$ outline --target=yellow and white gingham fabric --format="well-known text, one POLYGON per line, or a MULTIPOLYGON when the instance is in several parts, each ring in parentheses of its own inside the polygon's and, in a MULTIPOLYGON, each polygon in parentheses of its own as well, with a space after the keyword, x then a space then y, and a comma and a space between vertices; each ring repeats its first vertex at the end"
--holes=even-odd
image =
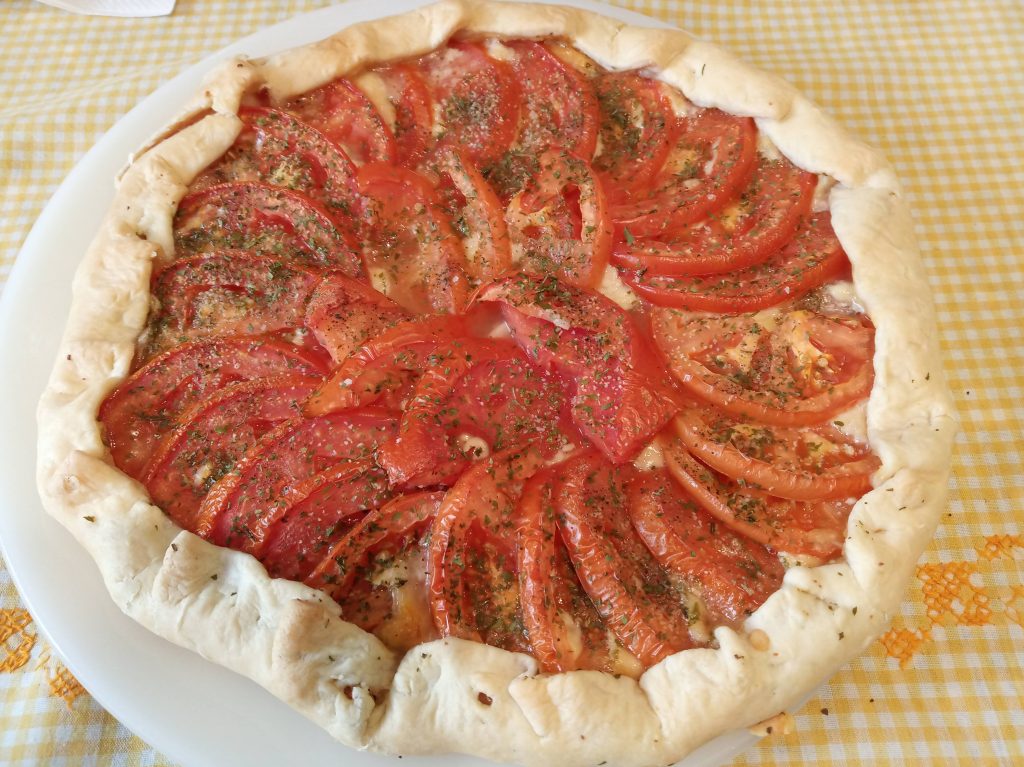
MULTIPOLYGON (((954 468, 949 509, 892 629, 795 715, 794 733, 769 737, 736 761, 742 765, 943 765, 1024 765, 1024 403, 1024 5, 1017 0, 854 0, 812 3, 780 0, 612 0, 719 42, 755 65, 785 76, 865 140, 886 152, 900 174, 913 209, 929 277, 935 292, 946 365, 963 423, 954 468)), ((94 142, 141 98, 187 65, 264 26, 328 3, 323 0, 180 0, 172 17, 131 20, 72 16, 27 0, 0 1, 0 289, 33 222, 60 181, 94 142)), ((0 765, 166 765, 170 763, 103 711, 48 651, 0 563, 0 765)))

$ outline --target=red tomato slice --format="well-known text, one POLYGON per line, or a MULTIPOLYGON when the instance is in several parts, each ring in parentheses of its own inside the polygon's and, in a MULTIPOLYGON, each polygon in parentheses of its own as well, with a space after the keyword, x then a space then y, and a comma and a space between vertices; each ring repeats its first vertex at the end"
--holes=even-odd
POLYGON ((200 507, 197 533, 216 544, 249 552, 259 556, 265 544, 267 529, 280 519, 304 481, 331 466, 371 457, 378 446, 393 436, 397 426, 396 417, 385 412, 357 411, 339 413, 313 418, 298 418, 284 422, 268 432, 248 451, 231 472, 222 477, 210 490, 200 507))
POLYGON ((614 468, 595 452, 588 452, 563 464, 560 469, 561 484, 556 495, 559 526, 577 573, 594 606, 625 647, 647 668, 669 655, 694 645, 689 632, 689 619, 682 602, 683 595, 648 550, 629 521, 627 488, 637 472, 630 466, 614 468))
POLYGON ((395 161, 400 165, 415 169, 424 161, 435 142, 433 134, 433 105, 430 92, 422 76, 413 66, 406 64, 396 64, 375 71, 388 85, 392 93, 390 100, 395 110, 394 132, 396 152, 395 161))
POLYGON ((229 384, 289 373, 311 376, 323 375, 326 371, 322 361, 315 355, 278 339, 242 336, 180 345, 155 358, 134 373, 111 392, 100 406, 98 420, 103 424, 105 441, 118 468, 138 480, 159 440, 177 425, 182 414, 189 408, 229 384))
POLYGON ((180 202, 174 221, 176 255, 180 257, 231 249, 239 249, 288 261, 296 261, 315 266, 336 267, 352 278, 363 274, 361 256, 355 247, 334 224, 326 210, 301 193, 256 182, 219 184, 191 192, 180 202))
POLYGON ((383 475, 370 458, 338 464, 298 484, 291 498, 284 504, 266 531, 264 541, 258 556, 271 576, 297 581, 303 581, 322 559, 364 516, 367 511, 377 508, 389 500, 392 494, 383 475))
POLYGON ((380 114, 364 93, 349 80, 340 78, 290 101, 284 106, 285 110, 319 131, 330 140, 343 149, 345 153, 355 164, 360 165, 370 162, 395 162, 395 142, 390 130, 386 126, 380 114))
POLYGON ((497 451, 520 447, 530 442, 545 455, 553 455, 568 441, 559 427, 564 403, 560 387, 553 377, 536 371, 523 356, 518 347, 510 341, 479 339, 459 339, 445 344, 433 353, 403 413, 399 433, 378 452, 377 459, 393 484, 419 486, 443 483, 459 473, 469 462, 497 451))
POLYGON ((419 492, 401 496, 370 512, 338 542, 306 578, 306 583, 327 593, 341 605, 343 617, 364 629, 376 633, 388 646, 403 650, 438 637, 426 596, 425 580, 426 572, 422 541, 434 518, 444 496, 444 492, 419 492))
POLYGON ((810 209, 817 177, 796 167, 786 160, 769 160, 761 158, 750 184, 736 204, 694 225, 667 233, 664 241, 646 240, 619 243, 613 254, 614 263, 627 269, 644 270, 651 275, 696 275, 719 274, 744 269, 764 261, 790 241, 810 209))
POLYGON ((561 150, 551 149, 539 157, 539 170, 525 189, 510 201, 505 214, 511 239, 513 256, 525 271, 541 274, 554 274, 572 284, 582 287, 594 287, 599 284, 607 266, 613 235, 602 187, 586 162, 561 150))
POLYGON ((593 164, 615 200, 625 198, 639 190, 648 188, 654 176, 663 165, 673 144, 679 125, 668 94, 669 88, 664 84, 633 72, 603 73, 593 80, 600 112, 599 149, 593 164))
POLYGON ((825 498, 859 497, 871 489, 871 475, 881 464, 866 445, 856 442, 831 425, 789 428, 740 421, 709 408, 682 411, 675 419, 676 432, 689 451, 703 462, 733 480, 780 497, 795 500, 817 500, 825 498))
POLYGON ((869 394, 872 383, 873 327, 864 315, 850 317, 822 315, 810 309, 790 306, 735 316, 692 314, 676 310, 655 309, 652 314, 653 337, 679 382, 693 394, 732 415, 779 426, 811 425, 822 423, 869 394))
POLYGON ((553 278, 538 279, 525 275, 514 275, 483 288, 476 301, 500 302, 514 338, 530 359, 557 372, 570 389, 573 420, 580 432, 615 464, 629 460, 664 426, 678 408, 673 386, 655 351, 651 348, 632 317, 604 296, 560 283, 553 278))
POLYGON ((444 207, 455 230, 460 236, 466 260, 466 269, 470 276, 478 281, 490 280, 509 270, 512 264, 510 242, 502 205, 495 193, 464 152, 446 146, 439 152, 437 170, 441 176, 440 192, 444 199, 444 207))
POLYGON ((678 277, 649 275, 640 273, 624 274, 625 279, 636 292, 655 305, 696 310, 734 313, 756 311, 804 296, 827 281, 848 271, 849 265, 845 254, 831 227, 829 213, 813 214, 798 231, 794 239, 765 262, 728 275, 678 277))
POLYGON ((512 651, 529 652, 530 647, 521 618, 515 538, 515 507, 522 483, 540 468, 543 459, 533 450, 513 450, 489 458, 468 469, 447 493, 431 528, 428 556, 428 592, 435 623, 442 636, 453 636, 489 644, 512 651))
POLYGON ((362 167, 358 174, 360 189, 373 200, 374 220, 369 233, 370 243, 365 252, 367 270, 371 275, 380 274, 388 285, 387 294, 411 313, 458 313, 465 308, 470 288, 465 259, 459 240, 445 215, 436 191, 427 179, 413 171, 385 164, 372 163, 362 167))
POLYGON ((812 501, 796 501, 779 498, 730 480, 697 461, 678 440, 662 439, 662 445, 667 467, 673 478, 710 514, 738 533, 766 546, 795 555, 808 555, 824 560, 833 559, 841 553, 847 519, 856 499, 847 498, 812 501))
POLYGON ((184 414, 178 427, 163 438, 146 467, 143 480, 153 501, 176 523, 187 530, 195 532, 201 502, 215 482, 230 471, 256 441, 277 423, 298 416, 302 402, 320 382, 320 378, 294 375, 258 379, 225 387, 184 414))
POLYGON ((454 338, 466 335, 465 317, 459 316, 434 316, 416 319, 401 323, 371 339, 347 358, 306 404, 307 415, 319 415, 333 411, 376 403, 402 409, 402 402, 411 391, 410 383, 419 376, 428 364, 429 357, 440 345, 454 338))
POLYGON ((306 307, 304 322, 312 331, 317 340, 330 354, 336 364, 340 363, 368 339, 377 335, 382 331, 408 318, 408 314, 396 303, 366 284, 349 278, 339 273, 332 273, 325 276, 311 294, 306 307))
POLYGON ((518 40, 504 43, 516 53, 513 68, 522 89, 523 103, 519 128, 518 150, 535 155, 552 146, 559 146, 578 157, 588 161, 592 158, 596 147, 600 118, 597 98, 590 81, 556 56, 541 43, 525 40, 518 40))
POLYGON ((549 469, 535 475, 525 484, 518 508, 517 551, 523 620, 532 651, 543 673, 556 673, 582 669, 618 672, 625 668, 636 672, 639 663, 614 638, 581 585, 557 530, 555 505, 552 496, 557 480, 557 469, 549 469))
POLYGON ((443 143, 462 148, 474 162, 484 165, 498 159, 514 142, 518 128, 522 97, 516 74, 509 64, 489 57, 480 44, 469 42, 453 42, 421 59, 418 63, 432 94, 432 99, 439 107, 443 143))
POLYGON ((612 207, 612 215, 618 226, 629 230, 633 237, 657 236, 665 231, 694 223, 719 210, 737 198, 740 192, 748 186, 757 163, 757 133, 753 119, 733 116, 712 107, 680 121, 680 129, 662 167, 653 179, 650 189, 636 199, 619 199, 612 207))
POLYGON ((662 566, 680 575, 688 587, 697 591, 709 613, 712 624, 726 623, 737 629, 782 583, 784 568, 777 555, 761 545, 720 527, 715 519, 693 502, 664 471, 643 473, 629 488, 629 514, 639 535, 662 566))
POLYGON ((176 261, 153 277, 152 292, 160 302, 160 311, 150 328, 150 334, 144 344, 146 357, 175 345, 212 336, 268 334, 301 327, 304 305, 320 278, 317 272, 294 263, 288 264, 271 258, 255 256, 243 251, 223 251, 176 261))

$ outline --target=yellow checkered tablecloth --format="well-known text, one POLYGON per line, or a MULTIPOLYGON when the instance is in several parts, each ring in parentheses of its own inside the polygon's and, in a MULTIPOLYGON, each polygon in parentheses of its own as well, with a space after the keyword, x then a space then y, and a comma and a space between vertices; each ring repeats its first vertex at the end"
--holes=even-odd
MULTIPOLYGON (((1024 333, 1024 164, 1024 6, 1016 0, 888 0, 800 3, 781 0, 613 0, 719 42, 749 61, 786 77, 893 161, 906 187, 937 303, 947 370, 963 421, 946 519, 918 568, 916 580, 891 630, 796 714, 793 734, 772 736, 740 758, 736 764, 1024 764, 1024 474, 1024 333)), ((0 289, 35 218, 58 184, 91 145, 141 98, 192 62, 264 26, 328 3, 323 0, 180 0, 172 17, 131 20, 73 16, 26 0, 5 0, 0 15, 0 289)), ((0 562, 0 764, 170 764, 106 713, 48 650, 0 562)))

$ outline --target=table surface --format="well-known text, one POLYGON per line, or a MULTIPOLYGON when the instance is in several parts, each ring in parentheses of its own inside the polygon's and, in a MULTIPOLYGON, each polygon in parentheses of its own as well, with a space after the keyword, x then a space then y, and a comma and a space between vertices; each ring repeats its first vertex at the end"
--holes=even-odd
MULTIPOLYGON (((1024 311, 1024 63, 1024 6, 1015 1, 977 1, 800 3, 696 0, 611 0, 720 43, 752 63, 786 77, 866 141, 885 151, 905 185, 939 312, 939 329, 946 367, 962 421, 946 515, 891 629, 796 713, 793 733, 768 737, 735 764, 1024 764, 1024 469, 1024 311)), ((30 228, 61 180, 99 137, 145 95, 191 63, 260 28, 326 4, 323 0, 179 0, 173 16, 153 19, 118 19, 74 16, 27 0, 7 0, 0 17, 0 291, 30 228)), ((173 764, 105 713, 47 647, 0 560, 0 763, 7 765, 58 764, 173 764)))

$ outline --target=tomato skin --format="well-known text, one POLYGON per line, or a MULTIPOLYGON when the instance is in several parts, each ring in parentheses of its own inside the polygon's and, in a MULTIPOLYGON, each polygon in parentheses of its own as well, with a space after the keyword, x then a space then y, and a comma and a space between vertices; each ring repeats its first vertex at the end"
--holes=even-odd
POLYGON ((350 354, 304 406, 306 414, 312 416, 373 403, 388 398, 388 394, 408 383, 408 377, 420 375, 427 364, 429 355, 440 345, 454 338, 466 336, 466 319, 462 316, 441 315, 418 318, 400 323, 378 335, 350 354))
POLYGON ((667 439, 661 441, 667 468, 674 479, 710 514, 738 533, 766 546, 795 555, 809 555, 822 560, 830 560, 841 554, 848 516, 855 501, 849 498, 812 501, 795 501, 778 498, 759 490, 745 487, 721 477, 692 457, 679 440, 667 439))
POLYGON ((631 288, 654 305, 692 310, 734 313, 756 311, 802 297, 827 281, 844 273, 849 267, 845 254, 831 227, 828 212, 812 215, 801 227, 792 241, 764 262, 732 274, 703 276, 650 276, 636 272, 623 275, 631 288))
POLYGON ((364 252, 367 271, 382 270, 391 286, 387 294, 406 310, 415 314, 430 313, 459 313, 465 308, 470 289, 465 257, 458 239, 444 213, 436 191, 430 181, 414 171, 385 164, 372 163, 359 168, 358 179, 361 191, 369 197, 375 210, 373 224, 370 228, 369 245, 364 252))
POLYGON ((325 208, 299 192, 258 182, 235 182, 203 187, 186 195, 179 204, 174 220, 175 253, 178 258, 225 250, 244 250, 252 253, 313 266, 340 268, 347 276, 358 277, 363 274, 361 259, 350 233, 338 229, 325 208))
POLYGON ((369 162, 394 162, 396 154, 394 138, 375 107, 365 94, 352 81, 343 78, 332 81, 287 103, 283 108, 320 132, 343 150, 356 166, 369 162))
POLYGON ((552 274, 575 286, 593 288, 600 283, 610 256, 614 232, 610 222, 604 190, 588 163, 560 149, 552 148, 540 156, 538 172, 527 187, 510 201, 505 214, 511 240, 513 257, 522 264, 524 271, 542 275, 552 274))
POLYGON ((259 555, 265 544, 267 531, 284 513, 286 507, 279 502, 291 502, 307 479, 332 466, 369 457, 380 444, 392 437, 398 422, 392 413, 366 410, 339 413, 313 418, 295 418, 282 423, 263 435, 230 472, 223 477, 210 489, 199 510, 198 534, 217 544, 259 555))
POLYGON ((214 482, 229 471, 258 439, 275 424, 298 415, 300 404, 319 383, 319 379, 305 376, 288 375, 259 379, 227 386, 193 407, 182 416, 179 426, 163 438, 147 465, 142 480, 154 502, 178 525, 193 532, 197 529, 200 504, 214 482))
POLYGON ((339 364, 368 339, 401 321, 408 319, 409 315, 400 306, 366 284, 346 277, 339 273, 330 273, 324 277, 310 295, 304 315, 304 323, 313 333, 321 345, 327 349, 335 363, 339 364))
POLYGON ((733 480, 786 499, 804 501, 861 496, 872 488, 871 474, 881 464, 866 446, 856 443, 831 426, 788 428, 741 422, 711 410, 693 408, 684 411, 674 419, 675 431, 690 453, 712 468, 733 480))
POLYGON ((161 438, 176 426, 184 412, 217 390, 236 382, 290 373, 313 376, 325 374, 325 368, 320 358, 284 341, 272 338, 242 336, 187 343, 170 349, 134 372, 105 398, 99 409, 98 420, 103 424, 106 444, 117 467, 133 478, 140 479, 146 464, 161 438))
POLYGON ((688 628, 689 623, 678 594, 664 571, 651 555, 631 525, 625 507, 628 501, 624 488, 635 472, 630 465, 615 469, 593 450, 566 462, 560 470, 561 481, 557 494, 559 528, 581 581, 597 610, 625 647, 647 668, 675 652, 694 646, 688 628))
POLYGON ((534 474, 543 464, 543 459, 534 450, 510 450, 477 463, 463 474, 445 496, 431 527, 428 555, 428 595, 434 620, 440 634, 488 643, 514 651, 530 652, 520 613, 514 534, 516 524, 514 514, 518 485, 534 474))
POLYGON ((628 229, 633 237, 650 237, 694 223, 716 212, 735 199, 749 182, 757 164, 757 145, 756 128, 752 119, 733 116, 712 108, 702 110, 694 116, 682 119, 672 147, 663 165, 651 181, 652 189, 643 195, 635 192, 633 197, 618 200, 612 207, 612 214, 619 229, 628 229))
POLYGON ((311 573, 326 552, 331 550, 367 512, 387 502, 393 495, 383 475, 369 458, 337 464, 305 480, 296 487, 294 495, 267 528, 258 556, 271 576, 301 582, 311 573))
POLYGON ((222 251, 176 261, 153 277, 151 292, 160 300, 161 308, 155 320, 151 322, 150 335, 143 347, 143 359, 177 344, 217 336, 245 334, 260 335, 302 327, 303 307, 319 279, 318 273, 307 268, 239 251, 222 251))
POLYGON ((679 574, 689 587, 697 590, 709 611, 712 623, 725 623, 736 628, 781 586, 784 570, 778 556, 763 546, 718 526, 716 520, 692 501, 663 470, 642 474, 629 488, 629 513, 634 526, 648 548, 662 566, 679 574))
POLYGON ((729 414, 776 426, 808 426, 823 423, 869 394, 873 379, 873 329, 864 317, 835 317, 786 305, 763 313, 719 317, 689 314, 669 309, 656 309, 651 313, 652 336, 678 382, 695 396, 729 414), (734 364, 726 352, 745 348, 746 364, 734 364), (800 342, 802 348, 796 350, 794 342, 800 342))
POLYGON ((522 100, 521 90, 514 71, 509 64, 490 58, 480 44, 473 42, 450 42, 447 46, 420 59, 419 63, 434 102, 439 106, 443 131, 442 143, 463 148, 474 162, 484 165, 497 159, 513 144, 518 129, 522 100))
POLYGON ((617 266, 654 275, 708 275, 725 273, 747 268, 766 260, 793 238, 799 225, 809 212, 817 177, 798 168, 785 160, 767 160, 762 158, 744 195, 738 213, 727 227, 722 217, 712 217, 684 229, 668 233, 664 240, 642 240, 620 243, 614 250, 613 261, 617 266))
POLYGON ((519 129, 518 148, 528 153, 538 153, 550 146, 559 146, 581 159, 589 161, 593 156, 596 147, 600 120, 597 98, 590 82, 581 74, 561 60, 539 42, 518 39, 504 44, 515 51, 516 57, 512 65, 523 91, 523 105, 519 129))

